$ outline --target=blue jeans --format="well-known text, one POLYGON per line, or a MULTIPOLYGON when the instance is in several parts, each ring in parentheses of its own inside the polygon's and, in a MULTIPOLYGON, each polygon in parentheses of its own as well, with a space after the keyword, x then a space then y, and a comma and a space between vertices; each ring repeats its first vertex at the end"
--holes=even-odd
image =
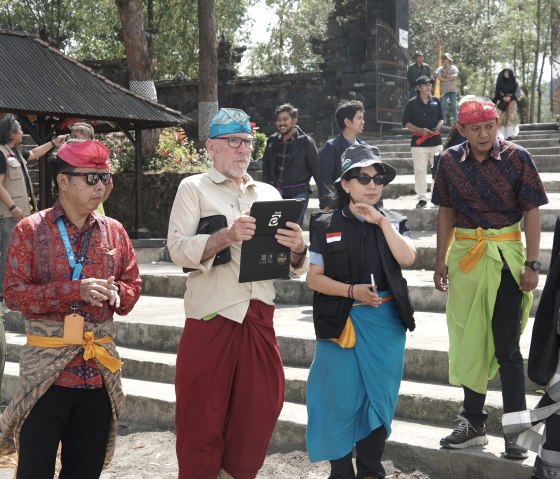
POLYGON ((448 124, 447 105, 448 101, 450 102, 453 119, 453 125, 457 120, 458 115, 457 110, 457 96, 456 92, 448 92, 441 95, 440 101, 445 124, 448 124))
POLYGON ((310 193, 309 191, 305 191, 294 195, 291 195, 283 196, 283 199, 300 199, 304 201, 304 206, 302 211, 297 221, 298 225, 303 228, 303 223, 308 204, 309 203, 310 193))
POLYGON ((3 291, 4 275, 7 255, 9 242, 12 230, 16 224, 16 220, 11 217, 7 217, 3 218, 0 218, 0 297, 3 298, 3 291))

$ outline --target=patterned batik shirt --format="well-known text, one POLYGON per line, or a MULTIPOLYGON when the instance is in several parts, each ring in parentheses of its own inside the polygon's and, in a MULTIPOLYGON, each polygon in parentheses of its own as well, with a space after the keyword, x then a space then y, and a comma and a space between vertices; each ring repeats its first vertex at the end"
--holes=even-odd
MULTIPOLYGON (((32 215, 17 223, 11 237, 6 264, 4 290, 5 302, 10 309, 22 312, 26 319, 42 319, 63 322, 65 316, 72 313, 72 304, 77 305, 76 313, 82 315, 88 323, 101 323, 112 320, 114 313, 124 315, 131 311, 140 296, 141 282, 135 254, 124 227, 117 220, 91 213, 81 230, 68 220, 60 203, 56 202, 53 208, 44 210, 32 215), (113 275, 120 286, 120 308, 114 308, 106 300, 101 308, 80 300, 80 281, 87 278, 107 279, 113 275), (92 229, 90 242, 86 252, 80 279, 73 281, 66 251, 56 223, 60 216, 64 221, 72 248, 76 257, 87 232, 92 229)), ((80 352, 66 367, 54 383, 59 386, 74 388, 103 388, 103 378, 93 358, 85 362, 80 352)))

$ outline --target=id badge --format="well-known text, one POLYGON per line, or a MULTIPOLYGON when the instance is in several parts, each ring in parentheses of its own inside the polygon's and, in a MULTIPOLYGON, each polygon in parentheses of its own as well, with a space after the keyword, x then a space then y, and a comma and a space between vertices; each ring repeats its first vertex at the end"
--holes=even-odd
POLYGON ((83 344, 84 324, 84 317, 75 313, 67 315, 64 319, 64 325, 63 340, 65 344, 83 344))

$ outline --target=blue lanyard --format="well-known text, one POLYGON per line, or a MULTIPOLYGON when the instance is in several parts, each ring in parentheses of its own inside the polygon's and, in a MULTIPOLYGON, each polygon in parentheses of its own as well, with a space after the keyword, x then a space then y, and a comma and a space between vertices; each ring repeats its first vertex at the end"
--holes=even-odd
POLYGON ((72 271, 72 280, 76 280, 80 279, 81 272, 83 267, 83 263, 85 259, 85 254, 89 245, 93 229, 94 228, 89 229, 85 236, 83 244, 81 246, 78 259, 76 259, 69 237, 67 230, 61 217, 59 217, 56 221, 57 226, 67 254, 69 265, 72 271))

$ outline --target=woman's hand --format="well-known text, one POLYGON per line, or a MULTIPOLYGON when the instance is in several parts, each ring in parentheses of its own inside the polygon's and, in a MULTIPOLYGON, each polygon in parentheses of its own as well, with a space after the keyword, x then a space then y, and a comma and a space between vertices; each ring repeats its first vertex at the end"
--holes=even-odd
POLYGON ((374 307, 378 307, 382 302, 382 298, 377 295, 377 293, 373 292, 371 284, 355 284, 352 289, 353 298, 360 302, 374 307))
POLYGON ((354 214, 362 218, 369 223, 378 224, 382 220, 383 216, 379 211, 372 206, 365 203, 355 203, 351 208, 354 214))

